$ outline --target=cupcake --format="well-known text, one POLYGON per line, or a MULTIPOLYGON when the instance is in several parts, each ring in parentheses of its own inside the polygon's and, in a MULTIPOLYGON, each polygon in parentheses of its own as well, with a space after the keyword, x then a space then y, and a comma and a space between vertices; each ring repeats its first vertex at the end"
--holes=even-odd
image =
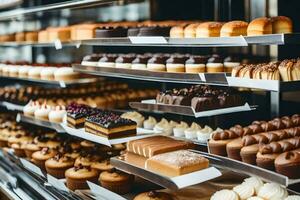
POLYGON ((156 119, 150 116, 149 115, 148 119, 143 122, 143 126, 144 128, 149 130, 153 130, 154 127, 157 122, 156 119))
POLYGON ((7 147, 8 147, 8 138, 11 136, 7 133, 9 132, 4 132, 2 129, 0 132, 0 148, 7 147))
POLYGON ((46 67, 42 69, 40 75, 41 73, 41 79, 44 80, 50 80, 50 81, 54 80, 54 75, 55 71, 59 68, 55 67, 46 67))
POLYGON ((39 167, 44 170, 45 170, 45 164, 46 160, 47 160, 53 157, 57 154, 56 150, 51 149, 46 147, 47 148, 44 148, 39 151, 34 152, 32 155, 32 161, 39 167))
POLYGON ((166 60, 164 56, 160 55, 156 55, 154 56, 148 60, 147 65, 147 70, 154 71, 166 71, 166 60))
POLYGON ((75 160, 74 166, 89 166, 95 162, 99 161, 103 159, 103 156, 92 154, 86 154, 88 155, 83 155, 79 157, 75 160))
POLYGON ((28 74, 28 78, 36 79, 40 79, 41 77, 41 75, 40 74, 43 68, 44 67, 33 67, 29 69, 28 74))
POLYGON ((99 59, 98 64, 99 67, 115 67, 115 61, 117 57, 117 55, 113 54, 110 54, 106 55, 99 59))
POLYGON ((40 148, 34 141, 31 142, 24 145, 24 149, 26 157, 30 159, 32 158, 32 154, 37 151, 41 150, 41 146, 40 148))
POLYGON ((56 106, 55 109, 50 111, 48 117, 50 122, 57 123, 62 123, 64 118, 66 114, 66 111, 64 106, 56 106))
POLYGON ((92 169, 95 169, 99 171, 99 173, 106 171, 109 171, 113 169, 113 167, 110 163, 110 160, 108 159, 106 159, 104 160, 92 163, 91 166, 92 169))
POLYGON ((135 196, 133 200, 173 200, 174 198, 170 194, 163 192, 152 191, 148 192, 145 192, 140 194, 136 196, 135 196))
POLYGON ((203 56, 191 56, 190 58, 185 61, 185 72, 188 73, 204 73, 206 70, 207 57, 203 56))
POLYGON ((45 166, 47 173, 59 179, 66 177, 65 176, 65 171, 70 168, 73 167, 74 163, 74 159, 70 158, 71 157, 64 156, 60 154, 56 154, 53 158, 48 159, 45 163, 45 166))
POLYGON ((206 72, 210 73, 223 72, 224 72, 224 70, 223 59, 218 55, 214 55, 208 59, 206 66, 206 72))
POLYGON ((145 119, 140 113, 134 111, 132 112, 123 113, 121 116, 123 118, 129 119, 137 123, 137 127, 142 127, 143 125, 143 123, 145 119))
POLYGON ((21 143, 13 143, 12 145, 11 143, 11 148, 14 150, 14 154, 19 157, 26 157, 26 155, 21 143))
POLYGON ((166 119, 163 118, 160 122, 155 125, 153 130, 158 133, 165 135, 172 135, 173 131, 172 128, 173 130, 173 128, 166 119))
POLYGON ((29 103, 24 106, 23 111, 23 112, 25 116, 29 116, 34 117, 34 114, 36 110, 40 108, 40 105, 38 101, 30 101, 29 103))
POLYGON ((41 107, 36 109, 34 113, 34 117, 37 119, 47 121, 49 120, 48 116, 51 110, 51 107, 45 104, 44 103, 41 107))
POLYGON ((233 68, 239 66, 240 64, 240 60, 236 57, 229 56, 225 58, 224 61, 224 68, 225 72, 231 73, 233 68))
POLYGON ((81 65, 90 66, 97 66, 98 64, 99 59, 103 56, 99 54, 91 54, 93 55, 88 55, 84 57, 81 63, 81 65))
POLYGON ((200 130, 201 130, 201 126, 196 123, 193 122, 191 126, 187 129, 184 131, 184 132, 186 139, 196 139, 197 137, 197 131, 200 130))
POLYGON ((206 125, 204 128, 197 131, 197 137, 198 141, 203 142, 201 143, 206 143, 210 138, 213 131, 214 130, 210 127, 206 125))
POLYGON ((66 182, 67 186, 69 189, 74 191, 78 189, 82 190, 83 189, 88 189, 87 181, 94 182, 92 183, 97 183, 97 178, 98 180, 99 175, 98 171, 89 167, 85 166, 86 167, 79 165, 81 166, 76 166, 65 171, 66 182))
POLYGON ((20 68, 19 66, 18 73, 18 77, 23 78, 28 78, 28 74, 29 70, 33 67, 27 66, 21 66, 20 68))
POLYGON ((166 61, 166 66, 167 72, 185 72, 185 62, 186 58, 183 56, 173 55, 175 56, 172 56, 168 59, 166 61))
POLYGON ((149 56, 145 55, 139 55, 132 61, 131 68, 133 69, 142 70, 146 70, 147 68, 147 63, 149 59, 149 56))
POLYGON ((117 171, 114 167, 113 169, 109 171, 105 171, 100 174, 99 181, 102 187, 103 187, 113 192, 120 194, 124 194, 129 193, 134 180, 134 176, 120 171, 117 171))
POLYGON ((175 137, 185 137, 185 133, 183 132, 188 128, 189 128, 188 124, 182 121, 181 120, 180 124, 177 124, 173 129, 173 133, 175 137))
POLYGON ((115 61, 115 67, 118 68, 124 68, 129 69, 131 68, 131 64, 135 57, 136 56, 130 55, 120 55, 115 61))

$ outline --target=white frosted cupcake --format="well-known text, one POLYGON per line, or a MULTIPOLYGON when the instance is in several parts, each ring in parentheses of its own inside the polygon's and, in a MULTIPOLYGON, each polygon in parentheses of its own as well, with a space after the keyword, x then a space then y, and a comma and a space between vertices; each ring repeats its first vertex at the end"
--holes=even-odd
POLYGON ((208 138, 209 140, 213 131, 214 130, 210 127, 206 125, 204 128, 197 131, 197 138, 199 141, 205 143, 203 142, 207 142, 208 138))
POLYGON ((172 127, 167 120, 163 118, 161 121, 154 126, 154 130, 155 132, 159 132, 163 135, 167 135, 168 136, 172 135, 173 129, 172 131, 172 127))
POLYGON ((40 108, 40 105, 38 101, 33 101, 31 100, 28 104, 23 107, 23 112, 25 116, 29 116, 33 117, 36 110, 40 108))
POLYGON ((186 138, 189 139, 196 139, 197 137, 197 131, 200 130, 201 130, 201 126, 194 122, 193 122, 191 126, 189 127, 191 128, 186 129, 184 132, 186 138))
POLYGON ((48 117, 50 122, 58 123, 62 123, 64 118, 66 114, 66 111, 64 106, 56 106, 55 109, 50 111, 48 117))
POLYGON ((40 79, 41 78, 40 76, 41 70, 42 72, 43 67, 33 67, 29 69, 28 74, 28 78, 36 79, 40 79))
POLYGON ((20 68, 19 66, 18 73, 18 77, 23 78, 28 78, 28 73, 31 68, 32 68, 34 67, 26 66, 21 66, 20 68))
POLYGON ((15 65, 11 65, 11 67, 9 69, 9 76, 12 77, 18 77, 18 74, 19 66, 15 65))
POLYGON ((218 191, 211 196, 210 200, 239 200, 239 198, 237 194, 234 191, 230 190, 224 189, 219 191, 218 191))
POLYGON ((264 199, 268 199, 272 200, 275 199, 277 200, 281 199, 285 199, 288 195, 288 194, 287 190, 278 184, 276 183, 266 183, 260 188, 257 196, 262 197, 264 199))
POLYGON ((255 194, 255 192, 254 188, 250 185, 244 184, 240 184, 242 185, 235 186, 233 189, 233 191, 237 193, 241 200, 245 200, 251 197, 255 194))
POLYGON ((48 116, 51 110, 51 106, 44 104, 40 107, 41 108, 36 109, 34 113, 34 117, 37 119, 48 121, 49 120, 48 116))
POLYGON ((47 67, 43 69, 42 68, 41 75, 41 79, 44 80, 54 80, 54 72, 59 68, 55 67, 47 67))
POLYGON ((175 137, 185 137, 184 131, 189 127, 188 124, 182 121, 181 120, 180 124, 177 124, 173 129, 173 133, 175 137))
POLYGON ((143 122, 143 126, 144 128, 149 130, 153 130, 153 129, 155 125, 156 123, 157 125, 157 122, 155 118, 150 116, 149 115, 148 119, 143 122))
POLYGON ((135 112, 130 112, 124 113, 120 116, 123 118, 129 119, 136 122, 137 123, 137 127, 142 127, 143 125, 143 123, 145 119, 140 113, 133 111, 135 112))

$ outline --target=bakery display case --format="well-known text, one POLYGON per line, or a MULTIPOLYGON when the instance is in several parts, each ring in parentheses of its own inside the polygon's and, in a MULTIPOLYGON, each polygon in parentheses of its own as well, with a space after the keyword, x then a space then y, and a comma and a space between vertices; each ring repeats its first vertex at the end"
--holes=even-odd
POLYGON ((175 0, 171 2, 160 0, 135 0, 17 1, 7 0, 0 3, 0 192, 0 199, 53 199, 78 200, 103 199, 126 200, 185 200, 189 199, 202 200, 300 200, 300 150, 300 121, 299 92, 300 88, 299 59, 300 32, 297 9, 300 5, 298 1, 292 0, 287 4, 282 0, 257 1, 223 0, 190 0, 186 2, 175 0))

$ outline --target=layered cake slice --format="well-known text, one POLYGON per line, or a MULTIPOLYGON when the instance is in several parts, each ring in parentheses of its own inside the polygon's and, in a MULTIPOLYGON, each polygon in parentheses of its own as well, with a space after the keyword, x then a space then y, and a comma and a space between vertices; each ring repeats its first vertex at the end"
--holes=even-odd
POLYGON ((125 137, 132 136, 136 135, 136 130, 137 126, 136 122, 133 121, 129 119, 121 118, 121 116, 117 114, 110 112, 102 112, 102 113, 88 117, 86 118, 85 123, 85 131, 94 134, 105 137, 109 139, 120 138, 125 137))
POLYGON ((71 103, 67 108, 67 124, 69 127, 76 128, 81 128, 84 126, 85 118, 93 114, 96 114, 97 109, 93 109, 87 105, 81 104, 71 103))

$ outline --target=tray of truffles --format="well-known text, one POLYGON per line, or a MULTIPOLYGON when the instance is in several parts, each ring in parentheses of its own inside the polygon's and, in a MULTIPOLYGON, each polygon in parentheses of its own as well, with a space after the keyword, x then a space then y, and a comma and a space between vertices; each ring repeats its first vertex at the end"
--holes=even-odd
POLYGON ((164 136, 154 136, 150 137, 129 141, 127 145, 126 153, 122 156, 111 158, 111 164, 117 168, 123 171, 134 174, 159 185, 166 188, 173 189, 178 189, 204 182, 215 178, 221 176, 221 172, 215 168, 210 166, 208 159, 196 153, 191 152, 187 149, 193 148, 194 144, 184 141, 177 140, 164 136))
POLYGON ((91 83, 98 81, 99 79, 91 77, 81 75, 73 70, 70 64, 30 64, 26 62, 22 63, 23 62, 15 63, 7 62, 0 64, 0 70, 1 78, 5 78, 7 80, 19 80, 17 81, 27 82, 32 84, 43 85, 47 84, 49 86, 66 87, 72 85, 80 84, 91 83))
POLYGON ((137 122, 134 121, 128 118, 122 117, 122 115, 116 112, 94 108, 88 106, 83 104, 78 104, 72 103, 67 108, 66 123, 61 123, 61 125, 65 130, 68 134, 82 138, 91 141, 109 146, 116 144, 124 143, 128 141, 149 136, 149 130, 137 129, 137 122))
POLYGON ((197 85, 195 86, 191 86, 190 88, 176 89, 169 90, 158 93, 155 99, 144 100, 140 102, 130 102, 130 106, 135 109, 145 111, 180 114, 182 115, 193 116, 197 118, 231 113, 236 112, 250 111, 256 108, 255 107, 251 107, 246 103, 242 100, 241 96, 237 94, 235 90, 232 90, 228 88, 224 89, 220 89, 208 86, 197 85))
POLYGON ((269 121, 255 121, 251 124, 245 127, 237 125, 229 129, 214 133, 208 143, 209 151, 212 155, 218 155, 220 159, 226 157, 231 158, 225 162, 232 162, 232 165, 227 165, 230 166, 239 165, 241 170, 246 167, 250 170, 244 170, 252 173, 259 173, 256 175, 272 177, 273 181, 278 182, 283 185, 287 185, 300 182, 299 168, 300 162, 299 150, 300 146, 300 126, 299 128, 300 118, 298 114, 291 116, 287 116, 280 118, 276 118, 269 121))

